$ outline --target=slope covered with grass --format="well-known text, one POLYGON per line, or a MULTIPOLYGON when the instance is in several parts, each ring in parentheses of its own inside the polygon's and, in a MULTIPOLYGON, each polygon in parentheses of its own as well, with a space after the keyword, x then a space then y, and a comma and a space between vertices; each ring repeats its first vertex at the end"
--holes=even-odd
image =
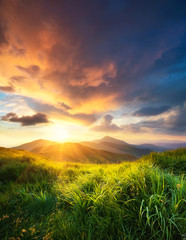
POLYGON ((53 159, 54 161, 82 163, 116 163, 126 161, 133 161, 137 159, 134 155, 128 153, 124 153, 118 154, 116 153, 103 150, 95 149, 83 145, 78 143, 64 142, 66 143, 58 143, 45 140, 37 140, 30 143, 24 144, 15 148, 16 149, 21 149, 33 152, 34 153, 40 154, 49 158, 53 159))
POLYGON ((175 151, 159 154, 152 154, 136 162, 107 165, 63 163, 56 163, 55 167, 50 161, 39 160, 37 155, 35 159, 28 154, 28 158, 19 158, 10 152, 10 158, 8 152, 13 150, 6 150, 6 159, 1 152, 0 159, 0 239, 68 239, 101 240, 110 239, 114 240, 125 239, 133 240, 142 239, 156 239, 160 240, 169 239, 183 239, 183 234, 186 233, 185 225, 186 209, 184 197, 186 193, 186 187, 184 174, 186 166, 186 149, 181 149, 175 151), (16 175, 11 176, 16 170, 16 175), (180 173, 180 165, 182 168, 180 173))

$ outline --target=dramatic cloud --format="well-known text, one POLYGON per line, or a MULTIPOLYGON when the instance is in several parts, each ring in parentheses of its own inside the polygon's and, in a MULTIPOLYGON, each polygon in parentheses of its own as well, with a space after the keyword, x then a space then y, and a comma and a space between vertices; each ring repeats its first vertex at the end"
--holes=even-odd
POLYGON ((174 0, 168 7, 165 1, 152 3, 148 1, 143 1, 139 3, 138 1, 129 2, 119 1, 95 1, 90 3, 85 1, 78 3, 73 0, 70 4, 63 1, 53 3, 52 1, 46 0, 45 4, 41 1, 31 1, 26 2, 19 0, 15 2, 11 0, 8 2, 4 0, 2 3, 1 14, 6 26, 6 34, 9 45, 9 55, 13 52, 20 52, 16 57, 21 59, 21 63, 16 67, 23 72, 35 77, 40 72, 43 77, 39 80, 38 84, 41 84, 43 91, 51 88, 51 94, 57 99, 57 91, 61 97, 60 101, 66 103, 74 108, 74 106, 82 108, 85 102, 99 99, 100 104, 109 109, 109 106, 114 100, 117 106, 121 103, 133 99, 133 95, 139 88, 138 96, 143 94, 143 90, 139 89, 145 82, 144 75, 148 73, 148 78, 160 71, 167 71, 167 68, 175 63, 182 63, 183 44, 179 39, 185 40, 184 33, 185 5, 184 1, 179 1, 179 8, 174 0), (76 100, 71 99, 76 91, 76 100), (104 100, 107 95, 111 96, 105 102, 104 100), (175 25, 172 25, 172 19, 175 19, 175 25), (21 53, 25 55, 21 58, 21 53), (143 14, 144 11, 149 14, 143 14), (176 24, 180 24, 178 28, 176 24))
POLYGON ((153 116, 158 115, 170 109, 170 106, 161 106, 159 107, 145 107, 140 109, 133 113, 133 116, 153 116))
POLYGON ((175 114, 171 115, 167 120, 166 122, 165 120, 165 124, 169 127, 167 128, 170 129, 170 131, 182 133, 180 134, 186 134, 186 101, 183 107, 179 107, 175 110, 175 114))
POLYGON ((63 104, 61 109, 61 104, 59 104, 59 101, 55 106, 53 105, 47 104, 43 104, 37 101, 30 98, 25 98, 29 107, 35 111, 38 112, 43 111, 49 115, 51 116, 51 115, 58 119, 60 119, 65 121, 69 121, 79 123, 86 125, 89 125, 93 123, 97 120, 97 115, 95 114, 89 114, 83 113, 71 114, 71 113, 67 111, 67 107, 64 107, 63 104))
POLYGON ((101 132, 117 132, 119 131, 124 133, 128 132, 135 133, 143 133, 150 132, 177 135, 185 135, 186 133, 186 104, 185 102, 183 106, 178 106, 172 109, 172 112, 167 116, 159 118, 152 120, 143 120, 136 123, 122 125, 118 126, 118 125, 112 123, 113 119, 113 116, 109 115, 104 116, 100 125, 94 126, 96 127, 91 128, 91 130, 101 132))
POLYGON ((123 130, 127 131, 136 132, 155 132, 167 134, 180 135, 185 135, 186 133, 186 104, 185 104, 182 106, 176 107, 172 114, 165 118, 161 118, 154 120, 149 120, 141 121, 135 124, 131 124, 120 126, 123 130))
POLYGON ((21 126, 25 126, 34 125, 42 123, 48 123, 49 121, 46 114, 41 113, 37 113, 31 116, 26 116, 18 117, 16 113, 9 113, 4 116, 2 116, 2 120, 5 121, 12 122, 21 123, 21 126))
POLYGON ((113 122, 112 124, 113 116, 109 115, 105 115, 102 120, 101 124, 96 126, 90 129, 94 131, 107 132, 112 132, 121 131, 122 129, 115 124, 113 122))
MULTIPOLYGON (((89 125, 95 122, 99 116, 104 116, 111 112, 114 118, 123 115, 124 108, 128 108, 132 124, 128 124, 128 129, 136 130, 152 128, 154 132, 164 128, 171 134, 171 126, 180 133, 176 118, 164 119, 157 123, 153 117, 157 118, 159 114, 164 114, 176 106, 182 106, 186 100, 186 54, 186 19, 185 15, 186 9, 185 0, 159 1, 140 0, 125 1, 121 0, 69 1, 62 0, 58 1, 44 0, 46 1, 1 0, 0 15, 0 91, 12 93, 29 99, 26 104, 35 112, 44 112, 52 118, 57 118, 63 121, 75 121, 84 125, 89 125), (141 124, 136 124, 138 117, 141 117, 141 124), (168 121, 169 127, 163 126, 164 121, 168 121)), ((122 127, 114 124, 111 118, 107 117, 102 120, 101 126, 96 126, 95 130, 121 131, 122 127)))

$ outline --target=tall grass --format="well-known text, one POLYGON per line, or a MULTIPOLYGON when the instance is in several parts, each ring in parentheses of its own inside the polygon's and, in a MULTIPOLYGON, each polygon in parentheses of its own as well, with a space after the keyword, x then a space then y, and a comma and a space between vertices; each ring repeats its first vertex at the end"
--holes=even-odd
POLYGON ((43 239, 106 240, 122 240, 157 239, 161 240, 182 239, 186 231, 186 207, 184 199, 186 195, 185 173, 186 161, 186 149, 179 150, 158 154, 152 154, 134 163, 126 163, 111 165, 81 164, 57 164, 52 167, 50 162, 32 158, 20 157, 6 153, 6 162, 1 151, 0 159, 0 239, 43 239))
POLYGON ((178 174, 185 173, 186 171, 186 148, 181 148, 179 149, 173 150, 162 152, 164 153, 151 153, 151 154, 144 157, 141 159, 143 160, 147 159, 147 161, 151 161, 154 164, 165 170, 167 170, 170 172, 172 172, 178 174))

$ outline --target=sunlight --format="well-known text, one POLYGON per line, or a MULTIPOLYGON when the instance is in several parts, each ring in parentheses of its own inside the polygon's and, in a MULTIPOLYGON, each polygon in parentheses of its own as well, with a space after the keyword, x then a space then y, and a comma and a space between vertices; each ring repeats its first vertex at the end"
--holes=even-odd
POLYGON ((69 137, 69 134, 66 128, 63 126, 59 124, 56 124, 51 127, 50 128, 48 133, 48 137, 52 140, 58 141, 63 140, 64 140, 69 137))

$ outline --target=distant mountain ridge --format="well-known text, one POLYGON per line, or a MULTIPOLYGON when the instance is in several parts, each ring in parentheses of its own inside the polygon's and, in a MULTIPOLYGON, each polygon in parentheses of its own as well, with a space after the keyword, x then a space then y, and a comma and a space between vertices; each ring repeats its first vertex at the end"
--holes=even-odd
POLYGON ((40 139, 27 143, 23 144, 19 146, 13 147, 15 149, 21 149, 25 150, 30 151, 32 152, 34 148, 46 146, 50 146, 54 144, 58 144, 58 142, 51 141, 42 139, 40 139))
POLYGON ((130 144, 127 143, 127 142, 120 140, 107 136, 104 137, 104 138, 90 142, 81 142, 83 145, 97 149, 104 150, 120 154, 130 154, 136 157, 137 158, 141 157, 144 155, 148 154, 154 150, 151 149, 142 147, 138 147, 134 145, 130 144))
POLYGON ((158 152, 162 152, 167 150, 167 148, 160 146, 159 146, 152 144, 142 144, 138 145, 133 145, 137 147, 137 148, 146 149, 151 149, 153 151, 158 152))
POLYGON ((130 144, 124 141, 113 138, 109 136, 106 136, 101 139, 96 140, 92 141, 86 141, 78 143, 69 142, 63 143, 55 142, 41 139, 15 147, 15 149, 22 149, 42 155, 53 159, 57 161, 66 161, 90 163, 110 163, 126 161, 132 161, 154 151, 157 152, 162 152, 166 150, 170 149, 170 145, 174 148, 181 145, 185 146, 186 144, 185 142, 178 143, 180 142, 173 143, 173 142, 165 144, 162 143, 162 146, 151 144, 144 144, 136 145, 130 144))
POLYGON ((134 155, 130 154, 123 154, 125 153, 120 154, 103 150, 95 149, 85 146, 79 143, 58 143, 50 141, 44 140, 37 140, 30 143, 27 143, 16 147, 13 149, 21 149, 36 153, 52 159, 56 161, 70 162, 91 163, 117 163, 125 161, 133 161, 137 159, 134 155))
POLYGON ((121 144, 130 145, 126 142, 115 138, 109 137, 111 136, 106 136, 101 139, 95 140, 91 142, 93 142, 97 143, 108 142, 117 144, 121 144))
POLYGON ((161 143, 162 142, 155 144, 162 147, 163 147, 167 149, 173 149, 182 148, 186 147, 186 142, 173 142, 167 143, 165 142, 161 143))

